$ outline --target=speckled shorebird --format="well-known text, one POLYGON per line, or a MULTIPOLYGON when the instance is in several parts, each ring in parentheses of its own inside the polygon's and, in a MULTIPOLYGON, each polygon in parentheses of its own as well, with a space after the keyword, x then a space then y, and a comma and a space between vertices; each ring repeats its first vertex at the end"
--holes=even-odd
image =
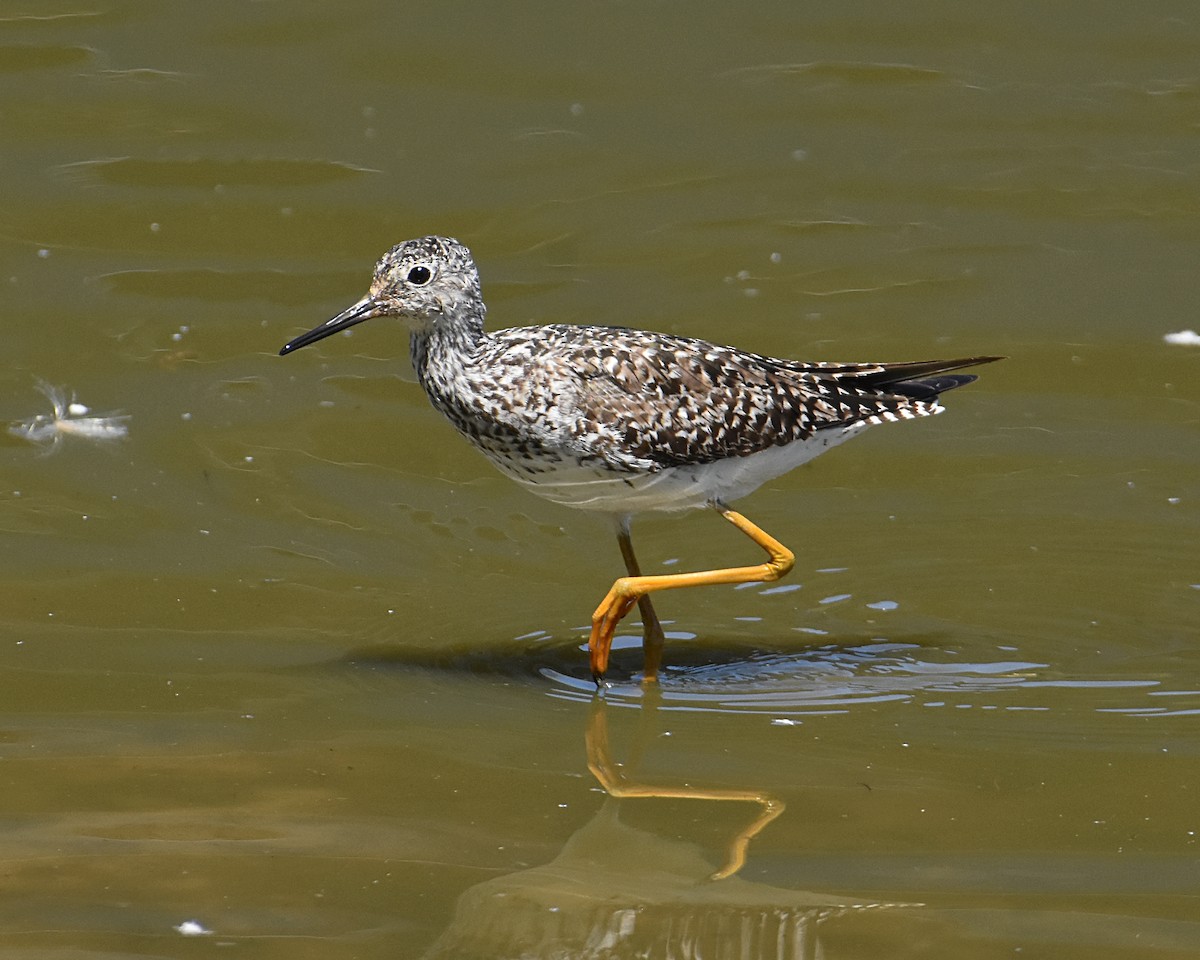
POLYGON ((337 316, 283 346, 281 356, 374 317, 394 317, 408 324, 415 375, 436 408, 504 473, 541 496, 565 505, 612 514, 628 576, 618 578, 593 615, 589 645, 591 672, 602 684, 616 627, 636 602, 643 620, 646 681, 656 678, 664 635, 648 594, 669 588, 776 580, 792 569, 795 554, 727 504, 875 424, 941 413, 939 394, 977 379, 950 371, 1002 359, 993 356, 897 363, 813 363, 768 357, 695 339, 621 328, 553 324, 485 331, 485 308, 477 268, 468 249, 453 238, 429 236, 395 245, 378 263, 367 295, 337 316), (674 511, 709 505, 768 553, 764 564, 677 574, 642 576, 630 538, 630 516, 644 510, 674 511))

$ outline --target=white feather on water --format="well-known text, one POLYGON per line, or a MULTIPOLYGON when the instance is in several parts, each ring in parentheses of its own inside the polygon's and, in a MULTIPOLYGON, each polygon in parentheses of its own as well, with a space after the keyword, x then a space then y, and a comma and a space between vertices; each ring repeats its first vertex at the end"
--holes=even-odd
POLYGON ((68 396, 66 390, 39 380, 36 387, 50 401, 52 413, 41 414, 10 424, 8 430, 10 434, 43 446, 56 447, 66 435, 94 441, 107 442, 127 437, 129 416, 113 412, 102 415, 93 415, 87 406, 79 402, 73 392, 68 396))

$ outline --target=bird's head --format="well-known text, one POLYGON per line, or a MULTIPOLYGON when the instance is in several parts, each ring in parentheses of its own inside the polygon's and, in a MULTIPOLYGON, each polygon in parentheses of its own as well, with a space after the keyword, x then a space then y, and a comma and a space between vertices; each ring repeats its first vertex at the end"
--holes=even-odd
POLYGON ((482 328, 483 308, 478 272, 469 250, 455 239, 437 235, 402 242, 391 248, 378 262, 367 295, 328 321, 290 341, 279 352, 284 355, 374 317, 392 317, 403 320, 415 331, 432 331, 442 327, 464 324, 482 328))

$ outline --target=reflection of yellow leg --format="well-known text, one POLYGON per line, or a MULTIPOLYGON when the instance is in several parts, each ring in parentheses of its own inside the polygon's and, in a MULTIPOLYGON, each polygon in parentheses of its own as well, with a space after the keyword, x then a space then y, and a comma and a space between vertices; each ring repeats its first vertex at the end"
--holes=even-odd
POLYGON ((617 579, 593 615, 589 647, 591 668, 594 679, 600 684, 606 671, 613 638, 617 625, 636 602, 640 603, 649 593, 660 590, 686 587, 777 580, 791 570, 794 563, 793 553, 742 515, 720 504, 713 504, 723 517, 733 524, 767 552, 770 559, 764 564, 679 574, 644 576, 633 574, 617 579))
POLYGON ((744 866, 749 842, 785 810, 785 802, 761 792, 750 790, 722 789, 702 789, 664 786, 633 782, 624 774, 612 758, 607 727, 607 704, 598 697, 593 703, 585 734, 589 768, 608 795, 618 798, 663 798, 753 802, 760 805, 761 813, 730 840, 725 865, 710 876, 712 880, 724 879, 735 874, 744 866))
MULTIPOLYGON (((661 625, 648 594, 638 598, 638 604, 643 624, 643 653, 644 657, 643 682, 656 682, 661 661, 665 638, 661 625)), ((627 521, 618 526, 618 541, 629 577, 638 579, 642 576, 638 562, 634 553, 627 521)))

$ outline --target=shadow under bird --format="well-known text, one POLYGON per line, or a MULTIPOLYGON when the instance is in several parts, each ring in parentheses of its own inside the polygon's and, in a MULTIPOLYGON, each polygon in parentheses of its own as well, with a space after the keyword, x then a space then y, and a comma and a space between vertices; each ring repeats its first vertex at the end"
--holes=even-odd
POLYGON ((941 413, 939 394, 976 380, 976 376, 949 372, 1002 359, 996 356, 895 363, 805 362, 764 356, 696 339, 622 328, 553 324, 487 331, 478 270, 468 249, 453 238, 429 236, 397 244, 379 260, 367 295, 335 317, 284 345, 281 356, 374 317, 393 317, 407 323, 415 375, 434 406, 501 471, 536 494, 562 504, 613 515, 627 575, 617 579, 593 615, 589 646, 591 672, 598 685, 603 681, 617 624, 637 604, 643 618, 645 681, 656 679, 665 636, 648 594, 670 588, 776 580, 791 571, 794 554, 728 504, 872 425, 941 413), (710 506, 767 552, 766 563, 678 574, 642 576, 631 542, 630 518, 645 510, 675 511, 710 506))

